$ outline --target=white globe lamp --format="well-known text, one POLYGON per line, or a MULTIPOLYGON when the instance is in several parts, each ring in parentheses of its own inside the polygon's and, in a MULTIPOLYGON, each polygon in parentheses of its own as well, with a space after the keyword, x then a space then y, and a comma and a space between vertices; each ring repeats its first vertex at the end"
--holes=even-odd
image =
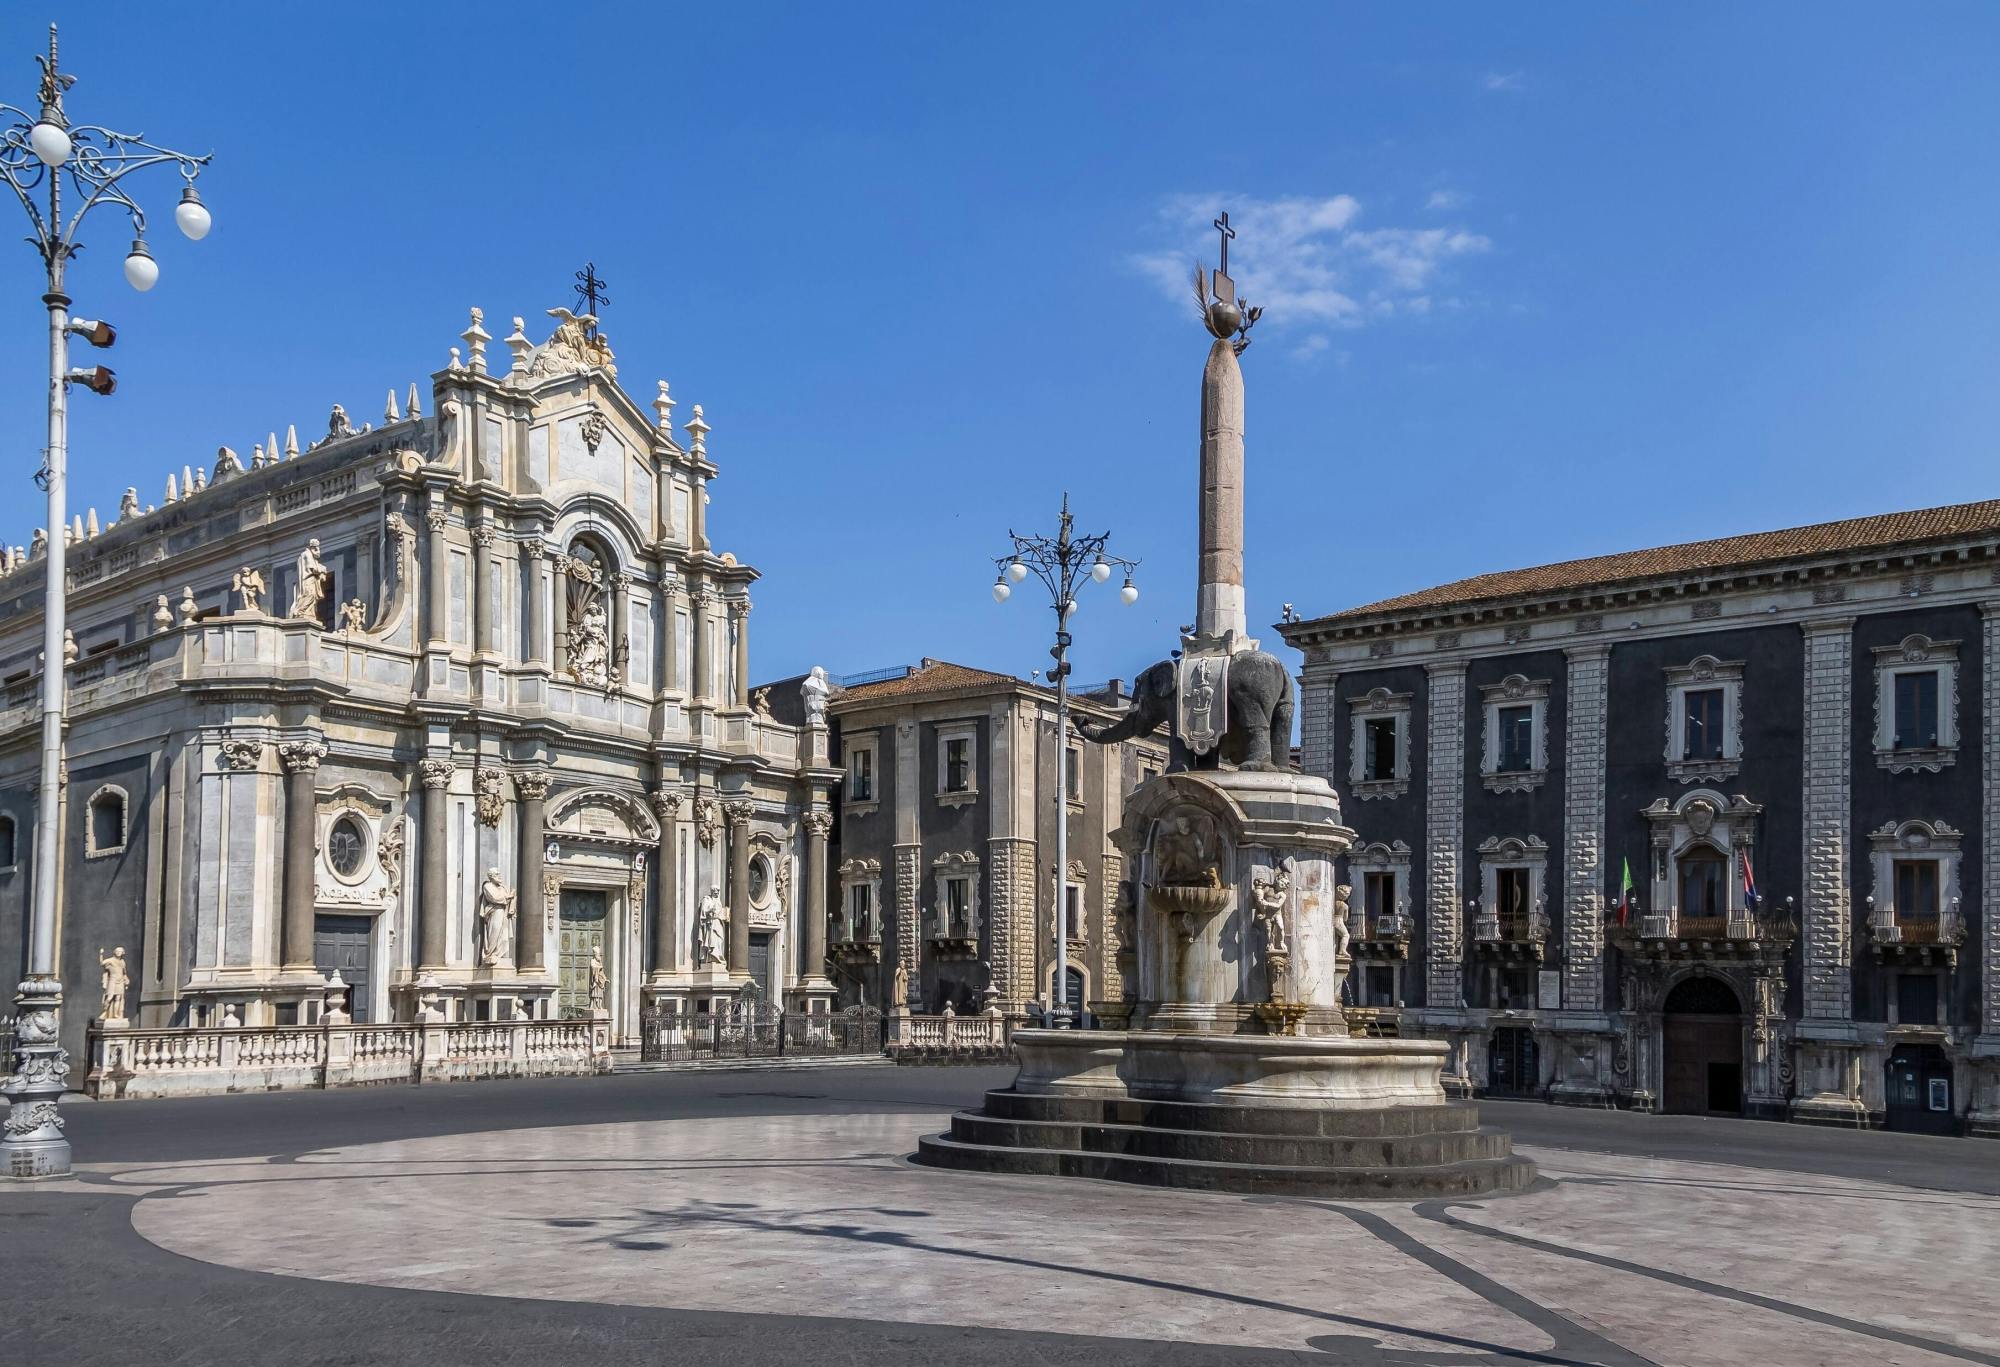
POLYGON ((134 241, 132 248, 124 263, 124 273, 129 285, 139 292, 145 292, 154 287, 159 277, 159 268, 142 238, 134 241))
POLYGON ((47 167, 59 168, 69 160, 73 151, 73 142, 67 130, 59 124, 44 120, 34 124, 29 133, 30 146, 37 158, 47 167))
POLYGON ((175 210, 176 225, 189 240, 199 241, 206 237, 212 226, 212 217, 192 184, 184 187, 181 199, 175 210))

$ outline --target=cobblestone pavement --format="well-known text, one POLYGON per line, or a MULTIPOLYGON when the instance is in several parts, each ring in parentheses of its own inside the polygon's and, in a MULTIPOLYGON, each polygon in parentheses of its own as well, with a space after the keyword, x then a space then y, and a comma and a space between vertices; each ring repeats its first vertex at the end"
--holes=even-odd
POLYGON ((2000 1362, 2000 1144, 1492 1105, 1485 1108, 1542 1166, 1547 1180, 1525 1195, 1472 1202, 1368 1203, 1215 1196, 1075 1181, 945 1173, 908 1163, 913 1142, 1006 1071, 846 1069, 815 1074, 668 1076, 71 1107, 80 1172, 72 1182, 0 1189, 0 1361, 87 1363, 655 1362, 1212 1362, 1724 1364, 2000 1362))

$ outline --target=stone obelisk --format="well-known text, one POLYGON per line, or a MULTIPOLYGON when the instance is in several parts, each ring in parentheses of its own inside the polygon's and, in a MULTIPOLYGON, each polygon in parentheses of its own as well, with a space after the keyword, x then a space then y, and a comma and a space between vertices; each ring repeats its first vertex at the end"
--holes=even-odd
POLYGON ((1244 579, 1244 398, 1242 373, 1232 341, 1218 336, 1209 352, 1203 376, 1201 414, 1198 590, 1195 634, 1201 644, 1217 643, 1228 653, 1255 646, 1247 637, 1244 579))
POLYGON ((1214 338, 1204 369, 1200 416, 1201 423, 1198 579, 1195 630, 1186 647, 1190 652, 1230 656, 1258 645, 1248 638, 1244 581, 1244 389, 1238 354, 1248 343, 1247 332, 1262 310, 1248 309, 1238 298, 1228 270, 1228 243, 1235 235, 1224 214, 1215 223, 1222 236, 1220 262, 1214 273, 1196 270, 1195 283, 1204 325, 1214 338))

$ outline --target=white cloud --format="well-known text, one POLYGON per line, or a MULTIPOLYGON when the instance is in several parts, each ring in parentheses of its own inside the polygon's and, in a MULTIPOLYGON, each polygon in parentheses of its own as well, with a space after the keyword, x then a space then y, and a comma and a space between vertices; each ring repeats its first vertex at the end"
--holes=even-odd
POLYGON ((1461 207, 1465 202, 1466 196, 1460 192, 1444 189, 1431 191, 1425 206, 1428 210, 1447 211, 1461 207))
POLYGON ((1517 92, 1525 88, 1526 74, 1522 69, 1509 72, 1489 72, 1483 77, 1482 86, 1487 92, 1517 92))
MULTIPOLYGON (((1215 264, 1216 237, 1212 223, 1226 205, 1239 236, 1231 243, 1231 272, 1243 297, 1268 310, 1264 326, 1359 327, 1371 319, 1429 311, 1434 287, 1453 262, 1485 252, 1492 245, 1486 237, 1463 227, 1361 227, 1363 207, 1352 195, 1258 199, 1207 194, 1171 196, 1159 211, 1160 232, 1173 246, 1137 254, 1132 263, 1170 298, 1194 308, 1192 270, 1197 252, 1208 265, 1215 264)), ((1308 354, 1326 349, 1307 340, 1297 345, 1308 354)))
POLYGON ((1313 333, 1302 340, 1290 353, 1293 359, 1303 361, 1309 360, 1330 349, 1331 341, 1325 334, 1313 333))

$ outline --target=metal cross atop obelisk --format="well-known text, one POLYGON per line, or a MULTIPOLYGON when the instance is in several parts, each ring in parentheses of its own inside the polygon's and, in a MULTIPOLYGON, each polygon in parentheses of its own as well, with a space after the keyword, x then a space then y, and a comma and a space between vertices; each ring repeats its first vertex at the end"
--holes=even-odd
POLYGON ((1238 235, 1230 225, 1228 211, 1224 210, 1212 224, 1221 235, 1219 265, 1214 277, 1213 286, 1215 295, 1224 302, 1234 303, 1234 282, 1229 275, 1229 242, 1238 235))
POLYGON ((576 287, 579 303, 579 312, 591 320, 587 325, 588 335, 595 339, 599 331, 596 320, 600 315, 601 307, 610 303, 605 281, 595 275, 594 262, 587 262, 585 268, 575 274, 576 287))

